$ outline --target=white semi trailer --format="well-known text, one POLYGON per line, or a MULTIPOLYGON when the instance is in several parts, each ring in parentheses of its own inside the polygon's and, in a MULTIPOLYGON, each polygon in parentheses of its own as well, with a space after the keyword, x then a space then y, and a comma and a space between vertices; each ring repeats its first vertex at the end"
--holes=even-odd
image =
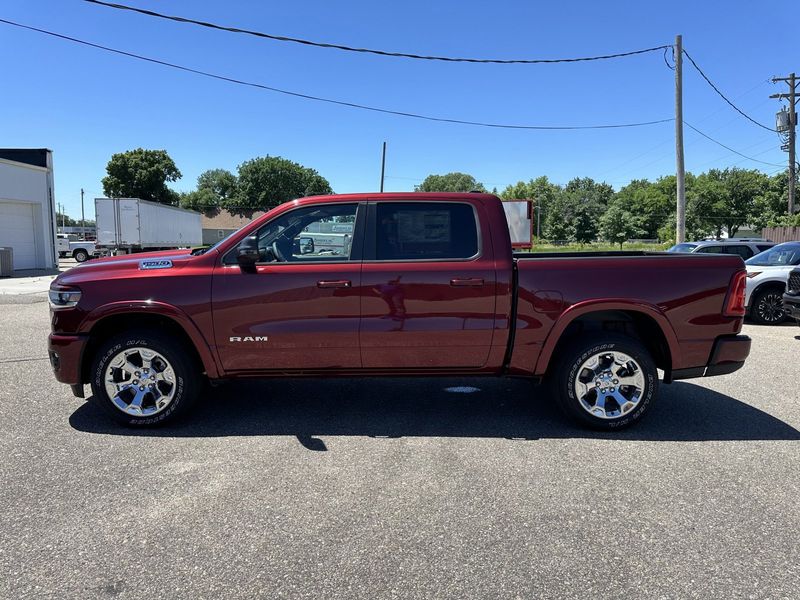
POLYGON ((200 213, 176 207, 134 198, 95 198, 97 238, 95 255, 104 256, 165 249, 184 248, 202 245, 202 230, 200 213))

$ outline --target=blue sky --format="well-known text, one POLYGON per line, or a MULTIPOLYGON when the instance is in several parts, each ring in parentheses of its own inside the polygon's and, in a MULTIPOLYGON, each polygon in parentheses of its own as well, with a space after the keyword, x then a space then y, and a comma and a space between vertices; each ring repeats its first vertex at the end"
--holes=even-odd
MULTIPOLYGON (((674 173, 674 125, 669 123, 633 129, 585 131, 512 131, 427 122, 312 102, 216 81, 103 52, 0 24, 0 53, 4 58, 0 145, 8 147, 48 147, 54 150, 56 194, 71 216, 80 216, 80 187, 90 199, 103 193, 100 181, 111 153, 139 147, 168 150, 184 175, 174 188, 192 190, 198 175, 209 167, 231 169, 254 156, 279 155, 317 169, 338 192, 374 191, 379 185, 381 143, 388 141, 386 190, 409 190, 429 173, 467 171, 491 188, 542 175, 562 184, 575 176, 590 176, 619 188, 632 179, 674 173)), ((460 119, 539 125, 582 125, 656 120, 674 116, 674 76, 660 53, 590 63, 522 66, 455 64, 380 57, 313 48, 209 30, 96 6, 77 0, 3 0, 0 17, 139 54, 299 92, 392 109, 460 119)), ((335 2, 156 1, 129 0, 135 6, 289 36, 404 52, 500 58, 541 58, 597 55, 672 43, 677 32, 683 34, 685 48, 729 97, 759 121, 772 126, 779 103, 767 96, 783 89, 767 80, 800 68, 800 53, 782 26, 776 10, 745 2, 672 2, 479 2, 475 1, 335 2)), ((726 105, 687 63, 685 67, 684 119, 729 146, 766 162, 786 164, 776 135, 752 125, 726 105)), ((686 130, 686 168, 695 172, 735 165, 772 172, 780 168, 748 161, 686 130)))

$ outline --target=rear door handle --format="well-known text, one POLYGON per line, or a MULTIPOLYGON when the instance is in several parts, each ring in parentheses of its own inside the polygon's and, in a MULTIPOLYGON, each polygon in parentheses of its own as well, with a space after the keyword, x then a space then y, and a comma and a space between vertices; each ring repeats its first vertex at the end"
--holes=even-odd
POLYGON ((450 285, 456 287, 482 287, 484 284, 484 280, 481 278, 455 278, 450 280, 450 285))
POLYGON ((322 280, 317 282, 317 288, 348 288, 352 285, 350 280, 322 280))

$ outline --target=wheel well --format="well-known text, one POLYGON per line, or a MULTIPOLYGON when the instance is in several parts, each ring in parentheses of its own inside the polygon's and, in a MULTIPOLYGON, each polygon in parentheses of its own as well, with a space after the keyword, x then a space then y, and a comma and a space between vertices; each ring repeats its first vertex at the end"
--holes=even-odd
MULTIPOLYGON (((572 321, 563 332, 551 356, 558 356, 559 352, 576 338, 587 332, 611 332, 623 334, 636 339, 645 346, 651 355, 657 367, 668 373, 671 371, 671 354, 668 343, 661 328, 653 318, 643 313, 635 311, 611 310, 607 311, 599 311, 583 314, 572 321)), ((548 370, 552 368, 554 362, 551 358, 548 370)))
POLYGON ((786 289, 786 283, 779 281, 769 281, 762 283, 755 288, 752 293, 751 298, 757 294, 765 290, 774 288, 783 291, 786 289))
POLYGON ((168 317, 144 313, 126 313, 106 317, 97 322, 92 328, 89 335, 89 340, 83 354, 81 365, 81 381, 85 383, 90 381, 90 369, 97 349, 110 337, 130 329, 152 328, 165 333, 174 339, 179 340, 202 372, 205 370, 201 359, 192 341, 180 324, 168 317))

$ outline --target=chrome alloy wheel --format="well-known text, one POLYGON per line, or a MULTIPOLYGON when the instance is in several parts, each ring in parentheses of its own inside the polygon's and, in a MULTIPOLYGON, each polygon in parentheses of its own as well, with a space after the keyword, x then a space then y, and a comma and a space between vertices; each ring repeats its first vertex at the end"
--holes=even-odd
POLYGON ((593 355, 580 366, 574 381, 574 391, 582 408, 595 417, 606 419, 618 418, 634 409, 645 394, 645 379, 640 365, 629 355, 615 351, 603 351, 593 355))
POLYGON ((766 323, 778 323, 784 319, 784 312, 781 294, 771 291, 761 297, 756 308, 759 317, 766 323))
POLYGON ((124 413, 134 416, 150 416, 160 413, 173 401, 177 388, 174 369, 164 356, 151 349, 143 347, 135 347, 122 350, 109 361, 105 374, 105 390, 114 405, 124 413))

